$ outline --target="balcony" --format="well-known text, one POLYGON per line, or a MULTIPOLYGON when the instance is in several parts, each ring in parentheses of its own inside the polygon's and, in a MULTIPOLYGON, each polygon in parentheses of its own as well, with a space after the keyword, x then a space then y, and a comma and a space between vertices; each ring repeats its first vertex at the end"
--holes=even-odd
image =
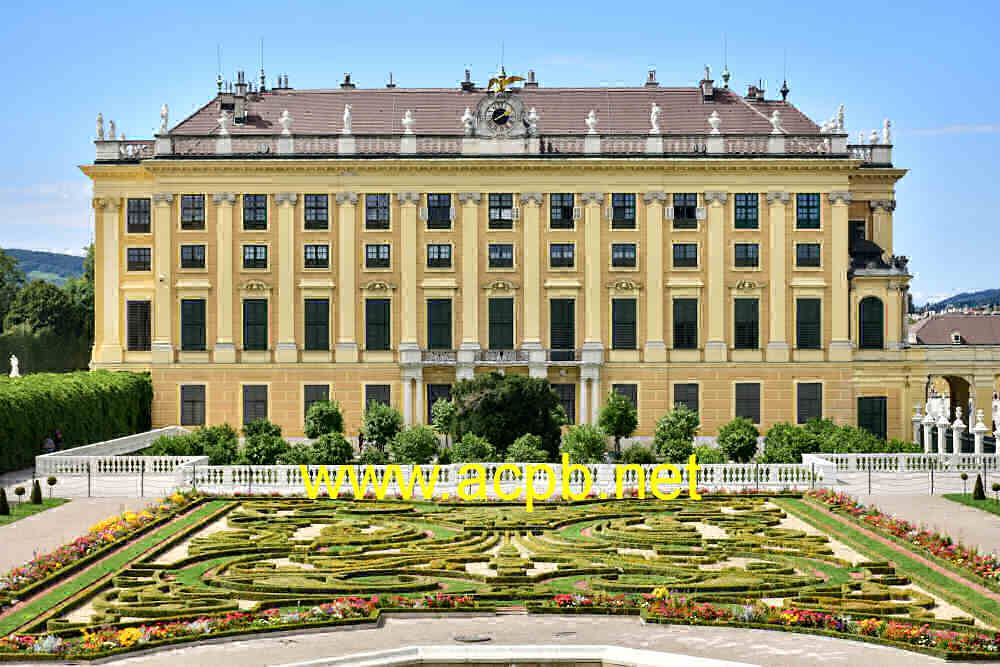
POLYGON ((421 352, 421 362, 426 365, 455 365, 457 362, 457 352, 454 350, 433 350, 423 349, 421 352))
POLYGON ((507 364, 523 364, 529 362, 529 352, 526 350, 514 349, 507 349, 503 350, 479 350, 476 354, 475 360, 477 363, 502 365, 507 364))
POLYGON ((570 363, 574 364, 579 363, 582 359, 582 350, 568 349, 546 349, 546 361, 551 363, 560 364, 570 363))

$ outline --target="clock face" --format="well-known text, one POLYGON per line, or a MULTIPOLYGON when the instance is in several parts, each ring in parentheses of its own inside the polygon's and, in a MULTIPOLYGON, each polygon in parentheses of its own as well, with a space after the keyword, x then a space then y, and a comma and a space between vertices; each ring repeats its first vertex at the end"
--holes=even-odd
POLYGON ((514 107, 509 103, 505 101, 495 101, 487 107, 484 114, 491 123, 494 131, 501 133, 507 133, 513 127, 516 113, 514 107))
POLYGON ((510 110, 503 107, 495 107, 491 114, 491 118, 494 123, 498 125, 506 125, 510 118, 510 110))

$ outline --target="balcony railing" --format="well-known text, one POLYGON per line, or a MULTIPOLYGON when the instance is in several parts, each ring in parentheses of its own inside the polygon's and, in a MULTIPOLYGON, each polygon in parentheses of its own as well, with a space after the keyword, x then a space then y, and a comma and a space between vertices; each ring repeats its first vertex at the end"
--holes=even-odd
POLYGON ((425 349, 421 351, 421 361, 426 364, 449 365, 453 365, 457 363, 457 352, 454 350, 431 350, 425 349))
POLYGON ((481 350, 476 353, 476 362, 483 363, 509 364, 516 363, 527 363, 529 360, 529 354, 527 350, 513 349, 508 350, 481 350))
POLYGON ((582 358, 582 351, 573 349, 546 349, 546 360, 550 362, 559 363, 578 363, 582 358))

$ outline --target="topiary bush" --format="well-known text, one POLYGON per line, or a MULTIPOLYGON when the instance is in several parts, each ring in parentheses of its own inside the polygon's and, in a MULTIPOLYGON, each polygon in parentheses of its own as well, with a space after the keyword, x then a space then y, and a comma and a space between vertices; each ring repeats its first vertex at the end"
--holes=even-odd
POLYGON ((396 464, 426 464, 431 462, 437 453, 439 442, 434 432, 430 427, 423 425, 414 425, 397 434, 388 447, 390 459, 396 464))
POLYGON ((353 445, 342 433, 325 433, 313 442, 310 448, 310 465, 338 465, 350 463, 354 455, 353 445))
POLYGON ((343 415, 339 403, 335 401, 316 401, 311 405, 304 422, 304 434, 310 438, 316 438, 329 433, 343 433, 344 429, 343 415))
POLYGON ((984 487, 981 475, 977 473, 976 481, 974 486, 973 495, 973 500, 985 500, 986 498, 984 487))
POLYGON ((560 451, 569 455, 569 460, 574 463, 605 463, 607 448, 607 437, 603 430, 593 425, 583 424, 570 427, 564 435, 560 451))
POLYGON ((473 433, 469 432, 454 444, 451 451, 452 463, 485 462, 497 461, 497 452, 491 443, 484 438, 473 433))
POLYGON ((614 439, 614 449, 616 456, 621 453, 620 442, 622 438, 631 436, 634 432, 638 425, 637 411, 628 398, 612 390, 608 395, 603 406, 601 407, 598 420, 598 425, 606 434, 614 439))
POLYGON ((652 464, 656 462, 656 456, 652 448, 638 444, 634 444, 625 450, 622 455, 621 460, 622 464, 637 464, 641 465, 648 464, 652 464))
POLYGON ((387 446, 403 428, 403 418, 399 411, 387 405, 372 400, 363 416, 362 429, 366 446, 366 450, 370 447, 374 447, 384 453, 387 446))
POLYGON ((537 463, 549 461, 548 453, 543 448, 542 439, 538 436, 529 433, 521 436, 511 444, 507 451, 505 462, 516 463, 537 463))
POLYGON ((50 489, 50 499, 52 496, 53 488, 57 483, 57 478, 54 476, 49 476, 46 481, 50 489))
POLYGON ((18 496, 18 504, 21 504, 23 497, 25 494, 25 490, 23 486, 17 486, 13 492, 18 496))
POLYGON ((759 435, 759 431, 749 419, 742 417, 737 417, 720 428, 718 438, 719 446, 730 460, 740 463, 744 463, 750 461, 756 453, 759 435))
POLYGON ((687 461, 693 452, 693 440, 700 425, 698 414, 682 404, 677 404, 673 410, 669 411, 657 421, 653 442, 656 450, 667 462, 676 463, 682 463, 687 461))
POLYGON ((10 509, 5 489, 0 488, 0 515, 5 516, 9 516, 11 512, 10 513, 10 509))
POLYGON ((39 480, 35 479, 32 484, 32 487, 29 499, 29 503, 32 504, 39 505, 43 504, 43 498, 39 480))

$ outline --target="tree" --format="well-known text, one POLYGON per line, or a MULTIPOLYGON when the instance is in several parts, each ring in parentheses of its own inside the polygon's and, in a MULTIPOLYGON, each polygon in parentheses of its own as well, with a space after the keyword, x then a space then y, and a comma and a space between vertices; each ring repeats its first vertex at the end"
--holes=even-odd
POLYGON ((497 460, 497 453, 493 445, 486 439, 468 431, 463 437, 454 444, 451 454, 453 463, 484 462, 490 462, 497 460))
POLYGON ((542 448, 542 441, 540 437, 529 433, 521 436, 513 442, 507 451, 506 462, 513 463, 539 463, 549 460, 547 452, 542 448))
POLYGON ((305 435, 310 438, 317 438, 324 434, 333 433, 343 433, 344 428, 342 411, 338 401, 316 401, 311 406, 305 418, 304 429, 305 435))
POLYGON ((310 465, 339 465, 349 463, 355 454, 351 442, 346 439, 342 433, 335 432, 322 434, 313 442, 310 448, 310 465))
POLYGON ((739 463, 746 463, 756 454, 759 432, 752 422, 744 417, 737 417, 720 428, 718 438, 719 445, 729 459, 739 463))
POLYGON ((10 509, 5 489, 0 488, 0 516, 9 516, 11 512, 10 513, 10 509))
POLYGON ((432 420, 432 426, 437 433, 448 438, 453 434, 456 410, 454 400, 438 399, 432 406, 431 410, 432 420))
POLYGON ((0 326, 4 322, 14 300, 25 281, 25 275, 18 267, 18 260, 0 250, 0 326))
POLYGON ((270 422, 267 418, 262 418, 250 422, 243 426, 243 436, 247 439, 262 435, 269 435, 277 437, 281 436, 281 426, 270 422))
POLYGON ((367 449, 372 447, 384 453, 387 446, 397 435, 403 427, 403 419, 399 411, 392 407, 376 401, 371 401, 363 416, 362 429, 367 449))
POLYGON ((32 504, 39 505, 43 503, 43 498, 39 480, 33 480, 29 501, 32 504))
POLYGON ((659 453, 667 462, 676 463, 682 463, 687 462, 693 450, 693 439, 700 425, 699 414, 691 410, 684 404, 678 403, 673 410, 667 412, 657 422, 654 434, 654 446, 659 453))
POLYGON ((610 391, 600 411, 597 425, 607 434, 614 438, 615 454, 620 455, 620 442, 622 438, 631 436, 634 432, 638 425, 637 411, 629 399, 615 391, 610 391))
POLYGON ((389 445, 389 454, 392 461, 399 464, 426 464, 432 461, 437 452, 439 443, 437 435, 430 427, 423 425, 415 425, 398 433, 389 445))
POLYGON ((274 465, 282 455, 287 453, 290 447, 289 443, 280 437, 280 427, 264 419, 254 421, 243 428, 246 436, 243 449, 237 462, 240 465, 274 465))
POLYGON ((85 247, 86 253, 83 266, 84 270, 82 277, 70 278, 64 283, 63 288, 73 307, 75 318, 75 326, 78 336, 82 336, 92 343, 94 338, 94 244, 85 247))
POLYGON ((972 496, 974 500, 986 500, 982 478, 981 474, 977 474, 976 480, 972 496))
POLYGON ((504 375, 494 371, 457 383, 452 390, 452 399, 455 404, 453 434, 457 440, 469 432, 484 437, 494 446, 501 457, 518 437, 527 433, 538 435, 542 440, 543 448, 553 460, 558 452, 562 424, 565 422, 565 414, 561 407, 560 400, 547 380, 514 374, 504 375))
POLYGON ((50 329, 62 335, 76 333, 78 320, 73 305, 66 293, 54 284, 40 280, 34 280, 18 292, 11 305, 4 321, 4 328, 9 329, 20 324, 25 325, 34 331, 50 329))
POLYGON ((288 449, 277 455, 275 462, 276 465, 309 465, 311 462, 311 457, 310 446, 299 444, 289 446, 288 449))
POLYGON ((652 464, 656 462, 656 456, 652 448, 637 443, 626 449, 622 454, 621 461, 624 464, 640 464, 638 465, 652 464))
POLYGON ((607 449, 606 434, 601 428, 586 424, 581 424, 569 428, 563 437, 560 451, 569 455, 570 462, 577 463, 604 463, 607 449))
POLYGON ((194 432, 194 437, 202 443, 202 451, 204 455, 209 457, 209 465, 231 465, 237 460, 239 453, 238 435, 235 429, 226 423, 220 425, 201 428, 194 432))
POLYGON ((700 445, 695 447, 693 452, 696 457, 696 462, 700 464, 722 464, 727 463, 727 458, 725 454, 721 449, 707 445, 700 445))
POLYGON ((773 424, 766 434, 763 450, 759 459, 759 463, 801 463, 803 453, 818 451, 819 445, 814 436, 805 429, 793 425, 787 422, 773 424))

